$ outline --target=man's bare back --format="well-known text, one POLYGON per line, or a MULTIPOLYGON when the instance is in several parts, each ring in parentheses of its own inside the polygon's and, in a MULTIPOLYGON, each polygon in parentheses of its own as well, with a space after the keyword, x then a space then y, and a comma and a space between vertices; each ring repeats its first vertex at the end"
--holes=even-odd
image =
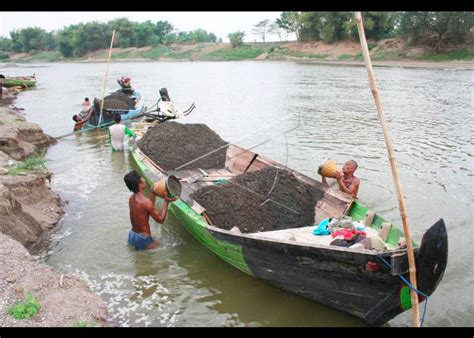
POLYGON ((156 247, 160 244, 156 240, 152 238, 149 223, 149 218, 150 216, 157 222, 161 224, 165 221, 167 214, 170 200, 166 198, 159 213, 155 207, 155 194, 153 190, 150 192, 150 196, 148 199, 144 194, 146 183, 145 181, 135 170, 125 175, 124 179, 127 186, 133 193, 129 198, 130 218, 132 226, 132 230, 129 234, 129 243, 138 249, 151 249, 156 247))

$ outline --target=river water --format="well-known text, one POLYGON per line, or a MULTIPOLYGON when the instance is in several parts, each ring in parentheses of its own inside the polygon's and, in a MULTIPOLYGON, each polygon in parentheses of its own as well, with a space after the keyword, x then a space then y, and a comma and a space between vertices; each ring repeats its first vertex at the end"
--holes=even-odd
MULTIPOLYGON (((366 325, 352 316, 283 291, 246 275, 223 262, 200 244, 171 216, 162 227, 152 222, 152 231, 161 241, 160 248, 149 252, 137 252, 128 247, 126 241, 130 225, 128 215, 128 191, 123 182, 123 175, 132 168, 129 153, 111 153, 104 131, 79 134, 63 139, 47 151, 48 166, 53 173, 52 188, 68 201, 61 227, 54 235, 45 252, 46 262, 62 271, 78 273, 108 304, 111 321, 120 326, 358 326, 366 325)), ((401 224, 382 132, 369 88, 365 67, 331 66, 290 62, 161 62, 157 63, 115 63, 110 65, 108 91, 117 90, 116 79, 122 75, 131 75, 133 86, 145 96, 150 105, 159 98, 158 89, 167 87, 171 97, 182 111, 195 101, 197 109, 182 122, 206 123, 224 139, 248 148, 267 140, 254 150, 311 176, 316 176, 316 167, 328 156, 340 164, 351 158, 360 163, 356 174, 361 178, 360 199, 391 222, 401 224)), ((424 326, 471 326, 474 312, 473 275, 474 238, 472 234, 474 153, 473 140, 474 72, 470 70, 375 68, 375 73, 392 136, 410 223, 415 240, 419 242, 424 231, 441 217, 448 226, 449 248, 448 265, 443 279, 428 303, 424 326)), ((2 73, 9 75, 26 75, 36 73, 39 87, 19 96, 17 105, 25 109, 27 119, 40 125, 49 135, 58 136, 72 131, 72 115, 80 110, 83 97, 100 96, 106 65, 102 63, 26 65, 2 69, 2 73)), ((389 326, 411 326, 411 311, 400 315, 389 322, 389 326)))

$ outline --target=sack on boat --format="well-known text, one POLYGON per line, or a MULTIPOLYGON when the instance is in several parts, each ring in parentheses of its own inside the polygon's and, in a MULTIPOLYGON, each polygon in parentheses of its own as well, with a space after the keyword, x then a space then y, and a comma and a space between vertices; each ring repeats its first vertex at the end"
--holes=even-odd
POLYGON ((353 221, 351 217, 347 216, 343 216, 342 218, 338 219, 334 219, 332 220, 337 220, 329 224, 329 229, 331 233, 337 232, 337 231, 345 229, 355 230, 354 222, 353 221))

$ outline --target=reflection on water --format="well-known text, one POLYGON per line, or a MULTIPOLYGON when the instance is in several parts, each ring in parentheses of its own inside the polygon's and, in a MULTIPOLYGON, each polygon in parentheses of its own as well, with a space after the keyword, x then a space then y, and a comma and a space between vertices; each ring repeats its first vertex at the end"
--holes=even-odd
MULTIPOLYGON (((126 241, 129 228, 128 193, 122 177, 132 166, 128 153, 112 153, 103 130, 71 135, 48 149, 48 158, 54 175, 52 185, 68 203, 60 231, 52 239, 48 263, 64 271, 73 271, 86 278, 93 290, 109 303, 110 318, 119 326, 360 326, 364 324, 356 318, 280 290, 246 275, 223 262, 203 247, 171 216, 163 226, 152 223, 152 232, 161 240, 161 247, 151 252, 137 252, 128 247, 126 241)), ((314 177, 317 165, 328 156, 341 164, 351 157, 359 163, 358 175, 361 179, 360 199, 391 222, 401 224, 382 132, 367 82, 366 70, 361 67, 338 67, 288 62, 181 62, 177 63, 119 63, 110 65, 108 91, 116 90, 115 79, 124 74, 131 75, 134 87, 144 94, 149 106, 156 102, 160 87, 167 87, 172 98, 182 110, 194 101, 198 107, 184 122, 206 123, 228 141, 238 140, 239 146, 250 147, 263 143, 254 150, 314 177)), ((393 140, 413 235, 418 242, 424 231, 439 218, 444 218, 448 226, 450 252, 446 273, 435 294, 430 298, 425 321, 426 326, 465 326, 472 325, 472 287, 474 281, 472 267, 473 141, 473 71, 385 68, 376 68, 375 72, 393 140)), ((99 96, 105 64, 48 64, 34 69, 39 83, 37 88, 19 96, 17 105, 26 109, 28 120, 39 123, 49 135, 58 136, 72 131, 72 115, 80 111, 83 98, 99 96)), ((388 323, 394 326, 410 326, 411 313, 404 313, 388 323)), ((2 70, 9 75, 32 73, 29 65, 2 70)))

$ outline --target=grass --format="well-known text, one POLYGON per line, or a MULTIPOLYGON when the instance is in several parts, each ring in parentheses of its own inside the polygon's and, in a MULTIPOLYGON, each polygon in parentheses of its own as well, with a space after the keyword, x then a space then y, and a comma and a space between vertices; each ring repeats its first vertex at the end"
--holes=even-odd
POLYGON ((74 326, 79 327, 95 327, 96 325, 96 323, 94 322, 90 322, 90 323, 86 321, 80 320, 82 321, 80 321, 74 326))
POLYGON ((324 54, 317 54, 305 53, 300 51, 287 49, 288 48, 283 48, 279 47, 281 48, 270 48, 268 58, 275 58, 294 57, 299 58, 320 59, 326 59, 328 55, 324 54))
POLYGON ((470 60, 474 60, 474 49, 459 49, 461 50, 457 50, 436 54, 425 54, 418 58, 419 60, 432 61, 443 61, 470 60))
POLYGON ((25 160, 19 162, 8 170, 8 175, 14 176, 31 172, 39 171, 43 171, 47 169, 46 164, 47 160, 43 159, 45 158, 36 154, 26 158, 25 160))
POLYGON ((38 313, 41 308, 40 304, 38 302, 32 293, 28 293, 25 301, 21 302, 16 305, 9 308, 7 313, 18 320, 30 318, 34 316, 38 313))
POLYGON ((136 55, 138 58, 142 58, 154 60, 158 59, 162 57, 168 53, 171 52, 171 49, 167 47, 163 46, 161 47, 157 47, 144 51, 137 52, 136 55))
POLYGON ((342 54, 338 56, 337 60, 340 61, 362 61, 363 59, 363 57, 362 52, 359 52, 355 54, 342 54))
POLYGON ((37 52, 26 56, 16 60, 18 62, 29 62, 33 61, 48 62, 55 62, 60 61, 64 59, 60 52, 58 51, 40 51, 42 52, 37 52))
POLYGON ((392 52, 388 51, 386 52, 382 52, 372 55, 371 54, 371 59, 375 61, 389 61, 396 60, 400 59, 400 55, 395 52, 392 52))
POLYGON ((200 58, 204 60, 215 61, 232 61, 253 59, 265 52, 263 48, 253 48, 250 46, 241 46, 243 47, 231 48, 226 48, 215 50, 206 54, 200 58))

